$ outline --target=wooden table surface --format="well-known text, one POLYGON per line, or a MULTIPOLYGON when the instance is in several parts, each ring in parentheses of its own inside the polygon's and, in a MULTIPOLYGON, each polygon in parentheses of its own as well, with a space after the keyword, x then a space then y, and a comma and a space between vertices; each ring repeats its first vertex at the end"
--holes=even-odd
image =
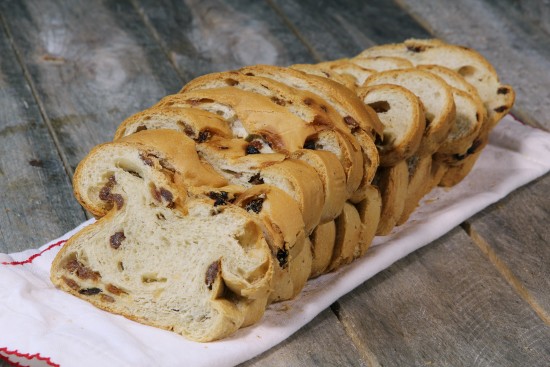
MULTIPOLYGON (((548 1, 478 0, 451 1, 405 0, 390 1, 238 0, 133 0, 109 1, 1 0, 0 11, 0 252, 12 252, 36 247, 67 232, 88 217, 72 196, 71 178, 77 164, 94 145, 111 140, 117 125, 126 117, 179 90, 186 81, 201 74, 257 63, 279 64, 307 63, 352 56, 372 45, 400 41, 412 37, 435 37, 476 48, 494 64, 503 82, 514 86, 518 94, 513 114, 529 124, 550 131, 550 6, 548 1)), ((442 238, 403 259, 342 298, 287 341, 246 364, 256 366, 550 366, 550 174, 522 188, 463 223, 442 238)))

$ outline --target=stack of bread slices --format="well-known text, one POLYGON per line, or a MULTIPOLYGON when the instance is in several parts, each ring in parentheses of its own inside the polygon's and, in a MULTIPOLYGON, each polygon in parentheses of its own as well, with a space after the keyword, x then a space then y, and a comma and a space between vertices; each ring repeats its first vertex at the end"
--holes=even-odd
POLYGON ((403 43, 372 47, 353 58, 312 65, 274 66, 260 65, 202 76, 188 83, 178 94, 167 96, 152 107, 130 117, 119 126, 113 141, 95 147, 77 168, 74 178, 74 191, 79 202, 99 220, 71 237, 54 260, 51 270, 51 281, 58 287, 105 310, 122 315, 142 323, 170 330, 197 341, 217 340, 259 320, 270 303, 295 298, 308 279, 330 272, 364 255, 375 235, 385 235, 407 220, 425 194, 438 185, 453 186, 468 174, 487 141, 489 132, 512 107, 515 91, 509 86, 501 85, 493 67, 476 51, 437 40, 409 40, 403 43))

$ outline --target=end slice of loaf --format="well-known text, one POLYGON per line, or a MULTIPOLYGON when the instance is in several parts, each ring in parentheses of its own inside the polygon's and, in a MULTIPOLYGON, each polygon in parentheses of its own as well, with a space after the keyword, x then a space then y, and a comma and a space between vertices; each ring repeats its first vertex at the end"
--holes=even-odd
POLYGON ((214 207, 209 201, 187 197, 184 186, 174 184, 172 172, 163 171, 163 167, 154 167, 146 174, 137 167, 127 168, 131 162, 141 162, 142 147, 137 143, 115 142, 102 146, 81 163, 81 172, 91 172, 100 177, 107 177, 110 183, 109 194, 115 203, 102 218, 70 238, 56 257, 51 268, 51 281, 58 287, 103 309, 146 324, 174 331, 196 341, 209 341, 225 337, 247 323, 256 321, 261 317, 269 296, 273 267, 270 251, 258 221, 245 210, 235 206, 214 207), (102 165, 87 168, 100 162, 94 155, 102 155, 104 150, 109 152, 105 156, 116 156, 122 164, 122 168, 106 168, 102 165), (132 150, 135 159, 123 160, 131 157, 132 150))

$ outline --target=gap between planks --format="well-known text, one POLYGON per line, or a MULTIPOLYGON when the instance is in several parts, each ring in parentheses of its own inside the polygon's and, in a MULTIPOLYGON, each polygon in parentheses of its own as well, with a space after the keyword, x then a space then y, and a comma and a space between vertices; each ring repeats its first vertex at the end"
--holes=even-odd
POLYGON ((361 357, 363 361, 365 361, 369 367, 381 367, 379 362, 375 355, 362 340, 359 336, 349 324, 345 318, 341 313, 340 303, 337 301, 330 306, 331 310, 335 315, 353 344, 361 357))
POLYGON ((53 141, 58 154, 63 164, 64 170, 71 180, 71 182, 74 174, 73 170, 70 165, 66 156, 61 148, 61 144, 48 116, 34 84, 31 76, 24 62, 23 58, 15 44, 15 41, 8 24, 5 19, 3 14, 0 12, 0 21, 16 58, 23 73, 25 79, 31 91, 31 93, 38 107, 41 116, 53 141))
POLYGON ((319 63, 325 61, 321 56, 315 49, 299 31, 293 23, 289 20, 281 9, 271 0, 266 0, 266 2, 271 9, 281 18, 283 22, 306 48, 311 54, 314 60, 319 63))
POLYGON ((158 33, 154 26, 147 15, 139 5, 136 0, 130 0, 130 2, 142 20, 146 28, 151 34, 153 38, 158 44, 160 48, 164 53, 168 61, 180 79, 182 85, 185 81, 185 76, 181 72, 177 64, 174 59, 170 55, 169 51, 164 45, 161 38, 158 33))
MULTIPOLYGON (((25 64, 22 56, 16 46, 15 41, 8 24, 5 19, 3 14, 0 12, 0 23, 7 37, 13 51, 16 59, 22 71, 24 77, 29 87, 43 121, 53 142, 58 155, 62 162, 65 172, 72 183, 74 172, 70 165, 67 157, 65 154, 58 137, 51 123, 51 121, 48 117, 44 106, 39 96, 31 76, 25 64)), ((91 219, 91 214, 82 208, 83 213, 87 219, 91 219)))
POLYGON ((540 304, 535 299, 523 285, 521 281, 514 275, 512 271, 498 256, 487 241, 477 232, 469 222, 465 222, 460 225, 474 243, 483 253, 503 277, 505 280, 534 311, 537 315, 546 325, 550 326, 550 316, 540 304))

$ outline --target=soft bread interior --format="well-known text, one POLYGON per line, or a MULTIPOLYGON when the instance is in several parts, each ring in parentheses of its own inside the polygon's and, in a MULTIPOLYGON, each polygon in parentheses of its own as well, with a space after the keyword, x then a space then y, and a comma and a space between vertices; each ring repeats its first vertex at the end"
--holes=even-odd
MULTIPOLYGON (((107 215, 69 240, 54 262, 51 277, 54 284, 72 293, 76 293, 103 309, 182 334, 194 340, 205 341, 217 339, 230 334, 242 325, 248 305, 256 300, 266 303, 271 273, 271 261, 267 244, 257 223, 242 209, 229 207, 220 209, 200 200, 189 201, 184 207, 172 208, 163 204, 145 180, 123 170, 115 176, 117 183, 112 192, 129 197, 120 208, 116 207, 107 215)), ((166 190, 174 189, 170 185, 166 190)))

